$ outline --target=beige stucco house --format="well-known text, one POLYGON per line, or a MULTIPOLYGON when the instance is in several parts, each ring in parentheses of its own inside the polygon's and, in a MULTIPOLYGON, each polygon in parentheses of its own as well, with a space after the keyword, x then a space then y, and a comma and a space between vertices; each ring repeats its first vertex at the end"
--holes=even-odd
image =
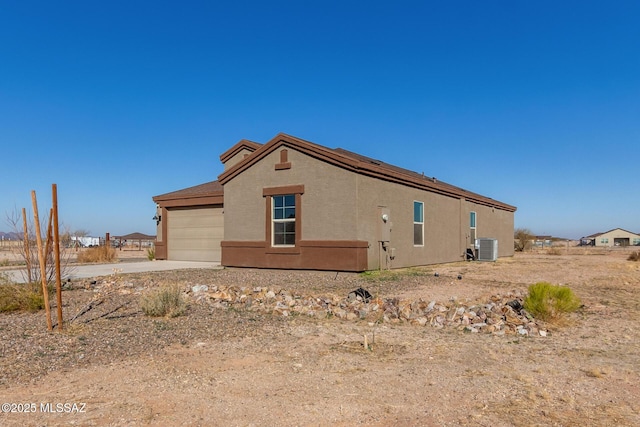
POLYGON ((640 245, 640 235, 620 228, 616 228, 602 233, 598 233, 581 238, 581 245, 589 245, 599 247, 605 247, 624 246, 622 247, 640 245))
POLYGON ((414 172, 341 149, 332 149, 285 134, 279 134, 264 145, 243 139, 220 156, 225 169, 216 181, 154 197, 158 207, 158 238, 155 257, 163 259, 218 260, 225 266, 356 271, 414 266, 463 260, 467 248, 473 248, 477 238, 494 238, 498 257, 512 256, 515 207, 414 172))

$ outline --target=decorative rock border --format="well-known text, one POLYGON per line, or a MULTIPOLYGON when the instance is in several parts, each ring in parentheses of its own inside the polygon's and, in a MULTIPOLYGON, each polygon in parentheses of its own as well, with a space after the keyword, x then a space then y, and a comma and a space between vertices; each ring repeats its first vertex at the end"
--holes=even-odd
POLYGON ((335 296, 309 296, 293 295, 288 290, 257 287, 251 288, 247 287, 194 285, 188 290, 196 302, 209 304, 217 308, 227 308, 234 307, 286 316, 304 315, 314 317, 335 317, 343 320, 354 321, 360 320, 372 323, 407 323, 420 326, 431 326, 436 328, 453 327, 464 332, 473 333, 487 333, 498 335, 547 336, 548 331, 522 308, 523 293, 515 290, 505 295, 495 295, 490 297, 488 302, 480 303, 463 302, 453 298, 446 303, 421 299, 413 301, 402 301, 397 298, 364 298, 354 290, 346 299, 335 296))

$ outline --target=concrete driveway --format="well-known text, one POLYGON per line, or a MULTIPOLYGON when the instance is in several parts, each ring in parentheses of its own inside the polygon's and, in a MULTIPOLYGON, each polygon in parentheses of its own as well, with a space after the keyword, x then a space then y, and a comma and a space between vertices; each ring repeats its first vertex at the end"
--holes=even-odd
MULTIPOLYGON (((67 274, 63 277, 63 281, 69 279, 73 280, 77 279, 103 276, 107 276, 115 273, 119 274, 174 270, 185 269, 221 269, 220 263, 215 262, 175 261, 164 260, 156 261, 141 260, 143 261, 134 261, 105 264, 70 265, 67 269, 67 274)), ((25 283, 23 276, 24 270, 11 270, 0 271, 0 273, 8 274, 9 279, 17 283, 25 283)))

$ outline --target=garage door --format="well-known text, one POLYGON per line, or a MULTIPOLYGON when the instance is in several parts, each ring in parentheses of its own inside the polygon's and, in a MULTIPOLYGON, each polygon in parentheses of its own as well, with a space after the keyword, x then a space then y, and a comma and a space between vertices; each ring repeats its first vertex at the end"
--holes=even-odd
POLYGON ((173 209, 168 211, 167 238, 168 260, 211 261, 221 262, 221 248, 220 243, 223 238, 223 208, 205 207, 201 208, 173 209))

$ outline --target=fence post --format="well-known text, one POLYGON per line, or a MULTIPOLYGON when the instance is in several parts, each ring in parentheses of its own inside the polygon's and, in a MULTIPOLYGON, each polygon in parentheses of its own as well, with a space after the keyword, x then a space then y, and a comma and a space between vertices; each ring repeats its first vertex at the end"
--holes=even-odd
POLYGON ((60 252, 59 230, 58 215, 57 186, 54 182, 52 185, 52 206, 54 230, 54 252, 56 275, 56 290, 57 308, 58 330, 62 332, 63 326, 62 297, 61 282, 60 252))
POLYGON ((32 201, 34 212, 34 216, 38 249, 38 254, 40 267, 40 271, 43 293, 45 307, 47 319, 47 327, 50 332, 52 329, 52 323, 51 319, 47 285, 46 274, 45 258, 40 227, 39 215, 38 214, 36 194, 34 190, 32 190, 32 201))

